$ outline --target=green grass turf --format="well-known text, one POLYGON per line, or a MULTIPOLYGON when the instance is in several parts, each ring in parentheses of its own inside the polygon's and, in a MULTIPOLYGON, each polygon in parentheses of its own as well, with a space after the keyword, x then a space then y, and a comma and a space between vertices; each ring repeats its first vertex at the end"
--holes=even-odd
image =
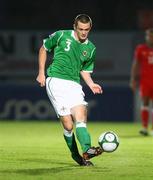
POLYGON ((71 158, 68 149, 65 144, 63 137, 63 132, 60 123, 52 122, 8 122, 0 121, 0 180, 54 180, 109 180, 153 180, 153 137, 141 137, 138 133, 141 124, 129 123, 88 123, 88 128, 92 138, 92 144, 97 145, 98 136, 103 132, 107 130, 112 130, 117 133, 120 139, 120 144, 117 150, 112 153, 105 153, 98 157, 93 158, 92 161, 95 165, 94 167, 79 167, 71 158))

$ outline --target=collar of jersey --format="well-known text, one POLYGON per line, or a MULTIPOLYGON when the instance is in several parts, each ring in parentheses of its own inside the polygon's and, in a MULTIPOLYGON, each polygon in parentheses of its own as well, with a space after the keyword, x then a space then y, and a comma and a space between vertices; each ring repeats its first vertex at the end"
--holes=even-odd
MULTIPOLYGON (((77 42, 77 40, 74 34, 74 30, 73 29, 71 35, 77 42)), ((88 39, 86 39, 86 41, 81 44, 88 44, 88 39)))

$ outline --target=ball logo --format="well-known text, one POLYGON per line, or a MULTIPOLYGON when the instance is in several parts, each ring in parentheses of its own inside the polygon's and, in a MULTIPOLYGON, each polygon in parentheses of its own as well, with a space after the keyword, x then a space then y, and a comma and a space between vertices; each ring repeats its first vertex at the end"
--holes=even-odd
POLYGON ((106 137, 107 141, 111 142, 114 141, 115 137, 114 135, 109 133, 110 134, 106 134, 105 139, 106 137))

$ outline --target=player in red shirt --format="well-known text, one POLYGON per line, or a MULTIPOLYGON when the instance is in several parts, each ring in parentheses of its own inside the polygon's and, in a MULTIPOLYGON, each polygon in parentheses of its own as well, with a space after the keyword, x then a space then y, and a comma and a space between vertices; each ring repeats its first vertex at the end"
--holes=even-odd
MULTIPOLYGON (((153 28, 151 29, 147 29, 145 33, 145 37, 146 43, 138 45, 135 50, 134 59, 131 70, 131 76, 130 85, 133 91, 135 91, 137 86, 138 84, 139 86, 141 99, 142 101, 141 110, 142 130, 140 130, 140 134, 144 135, 148 135, 149 115, 149 103, 152 102, 153 104, 153 28)), ((153 134, 153 107, 152 109, 152 129, 150 133, 152 136, 153 134)))

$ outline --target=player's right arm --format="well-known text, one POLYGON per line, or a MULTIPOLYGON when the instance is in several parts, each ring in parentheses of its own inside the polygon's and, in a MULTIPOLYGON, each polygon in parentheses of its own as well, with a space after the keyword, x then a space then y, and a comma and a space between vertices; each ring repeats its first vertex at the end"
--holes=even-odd
POLYGON ((39 51, 38 62, 39 68, 38 75, 36 79, 38 83, 39 83, 41 87, 45 86, 45 79, 46 81, 45 72, 45 66, 47 57, 47 53, 45 48, 42 46, 39 51))
POLYGON ((39 66, 39 70, 38 75, 36 79, 40 85, 41 87, 45 86, 45 79, 46 81, 45 72, 45 67, 47 56, 47 51, 49 52, 57 46, 58 46, 58 41, 59 43, 61 36, 62 38, 63 32, 64 31, 58 31, 52 34, 47 38, 43 40, 43 46, 40 48, 39 53, 38 62, 39 66))

